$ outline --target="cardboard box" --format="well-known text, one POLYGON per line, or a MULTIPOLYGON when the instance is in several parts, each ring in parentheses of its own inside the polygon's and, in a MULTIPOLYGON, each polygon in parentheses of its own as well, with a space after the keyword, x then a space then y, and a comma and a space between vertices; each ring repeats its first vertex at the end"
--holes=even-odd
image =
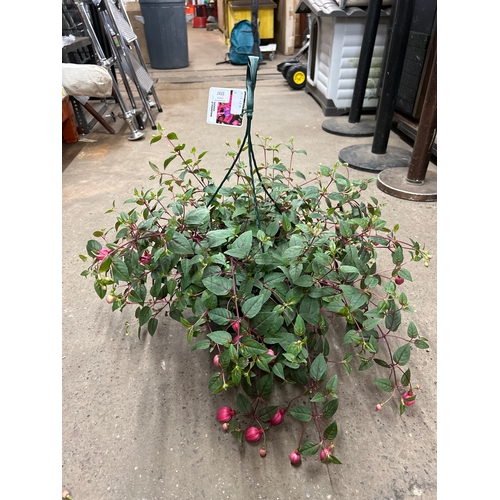
MULTIPOLYGON (((133 30, 137 37, 137 41, 139 45, 145 64, 150 64, 150 59, 145 35, 144 24, 134 16, 142 17, 141 7, 139 2, 134 1, 130 1, 125 3, 125 8, 133 30)), ((134 54, 137 56, 134 46, 134 54)))

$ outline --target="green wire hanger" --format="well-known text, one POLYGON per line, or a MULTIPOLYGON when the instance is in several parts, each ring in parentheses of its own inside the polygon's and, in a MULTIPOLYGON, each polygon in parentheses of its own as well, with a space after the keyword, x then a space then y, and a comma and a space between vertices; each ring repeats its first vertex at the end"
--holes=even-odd
POLYGON ((280 209, 264 185, 255 159, 252 142, 251 133, 251 129, 254 107, 254 92, 256 84, 256 78, 259 61, 259 57, 255 56, 248 56, 246 79, 246 92, 247 90, 246 107, 243 112, 247 115, 246 133, 243 140, 231 166, 220 184, 206 206, 209 207, 230 175, 240 156, 246 144, 248 144, 248 154, 251 183, 258 228, 260 229, 260 220, 258 212, 258 206, 255 187, 254 170, 260 182, 260 184, 265 192, 273 202, 280 213, 280 209))

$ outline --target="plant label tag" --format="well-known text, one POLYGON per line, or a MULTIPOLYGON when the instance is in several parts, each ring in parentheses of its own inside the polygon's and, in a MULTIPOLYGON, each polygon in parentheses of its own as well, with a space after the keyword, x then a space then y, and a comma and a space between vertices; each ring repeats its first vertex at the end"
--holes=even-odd
POLYGON ((245 103, 246 95, 247 90, 211 87, 209 93, 209 97, 207 115, 207 123, 219 125, 241 127, 243 122, 243 107, 245 103))

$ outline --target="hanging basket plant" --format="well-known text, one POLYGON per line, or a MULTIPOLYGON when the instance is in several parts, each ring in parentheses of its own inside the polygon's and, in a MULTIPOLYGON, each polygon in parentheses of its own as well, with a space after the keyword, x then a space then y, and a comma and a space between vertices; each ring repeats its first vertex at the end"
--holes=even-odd
POLYGON ((307 173, 295 168, 296 158, 306 152, 296 149, 292 138, 286 145, 288 160, 281 158, 282 145, 256 135, 263 162, 257 166, 249 125, 244 140, 228 153, 233 161, 221 185, 216 185, 209 170, 202 165, 206 153, 187 148, 174 133, 165 134, 160 124, 152 143, 168 144, 169 154, 162 166, 150 164, 159 189, 135 192, 125 203, 132 208, 118 212, 114 228, 95 232, 81 258, 91 264, 81 275, 92 278, 97 295, 111 304, 112 311, 134 308, 139 333, 159 334, 159 317, 166 316, 184 325, 193 355, 210 354, 215 368, 206 384, 213 395, 229 391, 234 394, 234 405, 221 407, 216 416, 225 432, 230 432, 241 442, 260 443, 260 456, 266 456, 266 440, 286 418, 296 421, 301 430, 289 458, 292 465, 300 465, 303 456, 316 455, 325 463, 341 463, 333 452, 338 426, 335 416, 340 402, 337 394, 340 370, 352 373, 376 367, 374 410, 380 410, 391 400, 397 403, 401 414, 415 403, 418 386, 413 382, 408 362, 415 349, 428 349, 428 340, 420 335, 414 321, 405 322, 403 316, 413 311, 404 289, 413 280, 407 264, 421 261, 427 267, 431 255, 417 242, 400 240, 397 227, 387 227, 377 198, 362 199, 372 180, 352 180, 340 162, 331 167, 322 165, 307 173), (248 153, 248 162, 242 161, 242 152, 248 153))

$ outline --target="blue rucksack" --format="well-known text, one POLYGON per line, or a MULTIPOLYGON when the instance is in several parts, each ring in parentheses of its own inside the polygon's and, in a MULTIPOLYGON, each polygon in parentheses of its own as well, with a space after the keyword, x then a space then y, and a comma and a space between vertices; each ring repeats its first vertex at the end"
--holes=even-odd
MULTIPOLYGON (((230 63, 236 65, 246 65, 248 60, 248 56, 252 56, 253 54, 254 39, 252 31, 252 25, 250 21, 246 20, 241 20, 235 24, 231 32, 230 39, 230 47, 228 55, 230 63)), ((260 49, 258 54, 259 60, 263 59, 260 49)), ((260 45, 260 37, 258 34, 258 45, 260 45)))

